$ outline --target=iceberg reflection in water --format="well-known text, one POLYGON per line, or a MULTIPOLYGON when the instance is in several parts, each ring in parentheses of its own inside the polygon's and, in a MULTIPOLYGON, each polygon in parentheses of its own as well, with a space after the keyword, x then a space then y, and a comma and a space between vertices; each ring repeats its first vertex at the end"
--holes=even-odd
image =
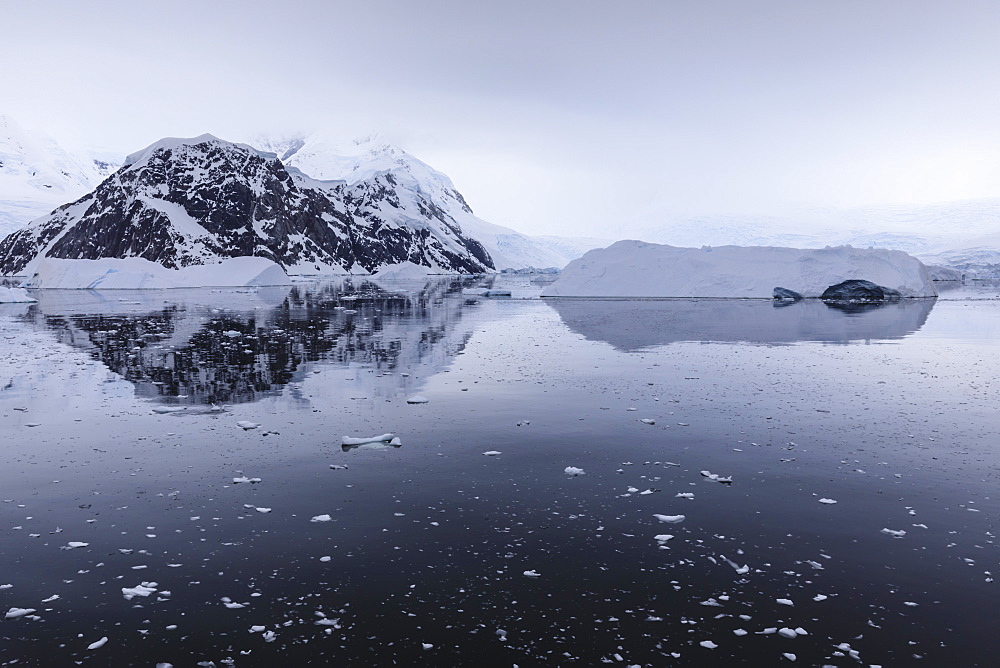
POLYGON ((817 300, 806 300, 778 308, 764 300, 573 300, 546 300, 569 328, 587 339, 606 342, 620 350, 629 351, 681 342, 734 342, 768 344, 787 344, 803 342, 847 343, 857 341, 900 339, 917 331, 922 327, 935 303, 934 299, 911 299, 854 312, 832 308, 817 300))

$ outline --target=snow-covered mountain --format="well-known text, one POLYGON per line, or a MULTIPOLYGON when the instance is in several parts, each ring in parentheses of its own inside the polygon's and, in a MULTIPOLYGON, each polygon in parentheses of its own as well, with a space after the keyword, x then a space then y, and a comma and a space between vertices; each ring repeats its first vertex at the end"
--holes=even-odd
POLYGON ((579 237, 528 236, 510 228, 488 222, 476 216, 468 203, 447 176, 399 148, 387 142, 377 134, 349 141, 340 141, 320 132, 313 135, 277 138, 259 137, 249 141, 259 149, 276 154, 287 165, 317 179, 344 183, 349 186, 370 179, 379 174, 391 174, 398 185, 401 199, 412 201, 429 201, 459 224, 464 232, 482 243, 493 259, 496 269, 513 269, 561 267, 589 250, 609 245, 614 240, 579 237))
POLYGON ((676 218, 645 231, 641 236, 645 240, 687 247, 734 245, 815 248, 844 245, 902 250, 919 258, 926 263, 960 268, 970 275, 1000 275, 1000 198, 948 202, 929 205, 909 205, 878 206, 850 209, 804 209, 781 216, 752 216, 722 215, 676 218))
POLYGON ((77 199, 94 188, 118 167, 112 160, 97 160, 70 152, 46 135, 25 129, 10 117, 0 114, 0 238, 26 225, 31 221, 50 212, 58 206, 77 199))
POLYGON ((217 262, 226 257, 255 256, 269 258, 291 273, 369 273, 385 265, 408 261, 450 273, 477 273, 494 269, 490 255, 406 173, 395 170, 372 170, 351 181, 320 181, 284 164, 272 154, 205 135, 191 139, 165 139, 127 157, 123 167, 86 196, 59 209, 0 241, 0 274, 17 274, 35 257, 83 259, 140 257, 170 268, 217 262))

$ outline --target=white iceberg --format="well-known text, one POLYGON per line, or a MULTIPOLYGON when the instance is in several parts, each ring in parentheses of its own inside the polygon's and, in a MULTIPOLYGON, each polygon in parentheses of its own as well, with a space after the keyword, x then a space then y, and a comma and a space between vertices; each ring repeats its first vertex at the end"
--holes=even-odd
POLYGON ((27 288, 62 289, 148 289, 214 287, 241 287, 291 285, 291 281, 280 266, 267 258, 246 256, 226 259, 217 264, 195 265, 174 270, 141 258, 103 258, 98 260, 41 258, 31 262, 23 271, 29 278, 21 284, 27 288))
POLYGON ((543 290, 542 297, 746 298, 772 298, 776 286, 793 291, 806 298, 818 298, 829 287, 850 279, 866 280, 897 291, 904 297, 935 297, 937 293, 926 266, 915 258, 901 251, 878 249, 858 249, 848 246, 807 249, 729 246, 694 248, 683 248, 637 241, 620 241, 606 248, 593 250, 566 266, 558 280, 543 290))
POLYGON ((29 296, 26 290, 22 288, 15 288, 0 286, 0 303, 35 303, 37 300, 29 296))

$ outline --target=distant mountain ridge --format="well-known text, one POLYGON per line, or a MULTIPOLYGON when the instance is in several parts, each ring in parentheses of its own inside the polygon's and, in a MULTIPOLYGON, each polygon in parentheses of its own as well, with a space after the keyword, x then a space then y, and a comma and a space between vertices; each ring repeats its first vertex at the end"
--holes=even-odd
POLYGON ((140 257, 171 268, 219 261, 224 258, 249 255, 270 258, 291 273, 369 273, 385 265, 408 261, 450 273, 478 273, 494 269, 493 261, 482 245, 465 233, 446 212, 419 192, 402 189, 395 174, 381 171, 352 184, 321 182, 285 165, 273 155, 206 135, 190 139, 164 139, 128 157, 123 167, 86 196, 59 209, 0 241, 0 274, 19 274, 34 257, 93 259, 104 257, 140 257))

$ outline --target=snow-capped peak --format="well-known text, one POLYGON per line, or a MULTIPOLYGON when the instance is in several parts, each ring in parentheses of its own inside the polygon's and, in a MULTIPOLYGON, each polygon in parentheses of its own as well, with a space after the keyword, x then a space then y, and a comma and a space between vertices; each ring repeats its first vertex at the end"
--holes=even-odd
POLYGON ((153 154, 160 150, 173 150, 185 146, 195 146, 208 143, 216 144, 222 146, 234 146, 270 157, 270 153, 259 150, 246 144, 233 143, 218 138, 211 134, 206 133, 192 138, 183 138, 169 137, 158 140, 141 150, 128 155, 125 160, 123 166, 128 167, 142 166, 153 154))

